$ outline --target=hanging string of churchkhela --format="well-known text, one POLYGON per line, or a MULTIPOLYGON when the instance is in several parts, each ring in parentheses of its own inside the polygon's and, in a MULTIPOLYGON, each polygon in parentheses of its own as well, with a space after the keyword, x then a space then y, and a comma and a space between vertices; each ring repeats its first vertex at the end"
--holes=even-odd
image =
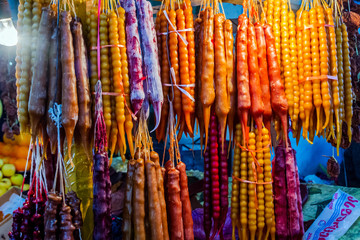
POLYGON ((76 17, 73 20, 71 24, 71 30, 73 37, 74 57, 74 61, 76 80, 76 84, 78 100, 78 106, 79 110, 78 117, 78 121, 76 125, 75 132, 79 137, 75 137, 75 142, 80 142, 88 155, 91 150, 90 131, 92 126, 91 113, 91 108, 90 87, 88 75, 87 57, 86 48, 83 36, 82 25, 80 19, 76 17))
MULTIPOLYGON (((9 235, 11 239, 44 239, 81 239, 80 228, 82 224, 82 218, 80 208, 80 201, 76 193, 72 192, 68 182, 68 177, 62 155, 63 140, 61 126, 65 127, 68 137, 68 150, 71 151, 72 139, 72 124, 67 124, 69 119, 74 120, 77 116, 69 105, 77 105, 77 101, 76 82, 74 54, 78 53, 74 49, 73 37, 82 37, 82 33, 71 32, 71 27, 75 30, 79 30, 78 20, 74 21, 69 11, 75 12, 73 3, 69 2, 60 8, 60 2, 52 2, 52 6, 43 8, 39 21, 38 35, 34 49, 33 72, 30 92, 29 105, 30 128, 32 135, 32 142, 29 149, 29 157, 25 168, 31 165, 30 172, 30 189, 23 207, 18 209, 14 212, 14 222, 12 231, 9 235), (55 156, 57 157, 55 174, 51 175, 54 180, 49 194, 44 162, 55 156), (49 139, 51 150, 54 156, 46 156, 49 139), (60 74, 60 60, 64 69, 62 78, 60 74), (69 192, 65 197, 65 186, 69 192)), ((85 51, 78 57, 86 60, 85 51)), ((87 77, 83 77, 83 81, 87 81, 87 77)))
MULTIPOLYGON (((42 137, 39 131, 41 132, 43 128, 38 126, 42 117, 45 113, 46 104, 46 89, 43 88, 47 85, 46 81, 47 65, 48 59, 43 59, 43 51, 47 51, 49 47, 53 13, 50 9, 45 8, 41 16, 39 31, 39 35, 43 37, 48 43, 44 44, 47 49, 40 48, 43 44, 39 38, 34 45, 39 46, 35 56, 34 61, 38 64, 43 64, 44 69, 41 69, 35 66, 32 80, 33 84, 31 92, 30 103, 39 104, 38 106, 31 106, 32 138, 29 151, 29 155, 31 164, 30 179, 30 187, 27 198, 22 208, 20 208, 14 211, 14 220, 12 230, 9 234, 10 239, 17 239, 21 238, 28 239, 43 239, 44 227, 43 221, 45 204, 47 191, 47 187, 43 161, 44 153, 43 146, 41 145, 42 137), (45 91, 45 94, 37 91, 42 89, 45 91)), ((27 166, 29 163, 29 157, 26 164, 27 166)))
POLYGON ((138 30, 138 21, 136 13, 136 9, 135 0, 121 0, 121 4, 124 9, 126 13, 126 30, 128 58, 129 64, 132 68, 129 68, 130 82, 130 93, 131 103, 134 113, 137 114, 141 108, 142 105, 145 98, 144 88, 143 83, 144 83, 142 67, 142 62, 140 42, 140 38, 138 30), (136 41, 132 40, 136 38, 136 41))
POLYGON ((94 221, 94 230, 93 235, 94 239, 111 239, 111 218, 110 214, 111 208, 111 185, 109 175, 109 161, 107 151, 105 150, 107 146, 106 129, 102 107, 102 98, 101 83, 99 80, 95 87, 96 93, 95 117, 96 116, 94 137, 95 137, 93 162, 93 184, 94 182, 93 190, 94 198, 93 203, 94 221))
POLYGON ((80 205, 81 205, 81 201, 77 195, 76 192, 72 191, 69 191, 66 195, 66 204, 71 208, 72 222, 75 228, 73 232, 74 238, 76 240, 80 240, 81 238, 81 234, 80 229, 83 225, 83 221, 82 216, 80 205))
POLYGON ((169 112, 169 104, 167 96, 174 97, 173 104, 177 120, 176 125, 176 129, 180 131, 177 136, 180 141, 183 133, 192 137, 194 132, 195 124, 195 72, 196 68, 195 59, 195 49, 194 28, 191 1, 187 0, 182 2, 178 1, 163 0, 155 22, 155 27, 157 34, 158 52, 161 69, 162 92, 164 96, 164 103, 161 114, 160 126, 157 130, 156 135, 158 141, 165 141, 167 123, 169 112))
POLYGON ((144 74, 146 77, 145 83, 146 91, 146 98, 148 98, 153 107, 155 115, 156 121, 155 126, 153 131, 156 130, 159 125, 161 116, 162 105, 164 100, 160 75, 160 66, 159 64, 156 33, 153 20, 153 13, 152 6, 150 2, 145 0, 136 1, 136 6, 138 14, 139 25, 141 45, 143 58, 144 74))
POLYGON ((49 60, 48 55, 50 47, 51 27, 52 29, 53 25, 54 12, 48 7, 43 9, 43 12, 41 16, 40 25, 38 30, 39 32, 39 37, 37 42, 36 53, 34 52, 35 55, 33 73, 29 97, 29 102, 28 109, 30 121, 30 128, 32 136, 32 141, 35 142, 36 137, 41 135, 46 136, 46 131, 44 134, 42 133, 45 128, 43 118, 45 114, 47 102, 47 88, 48 64, 49 60))
POLYGON ((61 21, 60 25, 61 41, 61 52, 62 74, 62 125, 64 128, 66 137, 67 145, 67 154, 71 161, 71 149, 73 137, 76 125, 78 121, 78 116, 79 110, 77 93, 76 82, 75 68, 74 61, 74 54, 73 37, 71 33, 70 27, 70 23, 72 19, 71 15, 69 11, 62 11, 60 14, 61 21))
MULTIPOLYGON (((131 235, 136 239, 143 239, 147 234, 151 235, 153 239, 169 239, 167 221, 165 199, 163 186, 163 177, 159 162, 159 157, 157 153, 153 151, 152 141, 149 132, 146 122, 146 109, 141 109, 138 123, 136 127, 135 142, 136 151, 134 159, 129 161, 127 174, 124 213, 123 236, 124 239, 132 239, 131 235)), ((146 106, 143 103, 143 108, 146 106)))
MULTIPOLYGON (((57 140, 58 139, 57 128, 54 121, 51 118, 50 109, 53 108, 55 103, 61 103, 62 83, 61 77, 62 77, 61 71, 60 50, 60 33, 59 28, 57 25, 60 10, 56 15, 56 19, 53 20, 53 24, 55 27, 53 28, 50 40, 49 61, 49 66, 48 89, 48 94, 47 96, 48 100, 46 112, 46 134, 48 135, 51 152, 52 154, 56 154, 58 145, 57 140)), ((63 141, 64 134, 61 134, 60 141, 63 141)))
POLYGON ((38 140, 33 144, 33 149, 31 158, 32 166, 35 166, 35 170, 32 175, 30 187, 25 201, 23 207, 19 208, 13 212, 14 220, 12 226, 12 230, 9 234, 10 239, 14 240, 23 238, 24 239, 34 239, 38 240, 43 239, 44 231, 44 215, 47 190, 46 182, 44 180, 46 177, 42 168, 45 166, 42 163, 42 150, 38 140))
MULTIPOLYGON (((191 213, 191 206, 188 188, 188 181, 186 173, 186 165, 181 160, 179 146, 176 134, 176 128, 173 104, 174 99, 168 97, 169 107, 169 118, 167 130, 167 135, 164 142, 167 142, 167 136, 169 136, 169 154, 170 158, 165 165, 165 170, 164 183, 166 190, 166 204, 168 211, 168 217, 169 233, 170 239, 194 239, 193 226, 193 221, 191 213)), ((166 148, 166 144, 164 145, 164 152, 166 148)), ((173 85, 172 88, 176 88, 173 85)))
MULTIPOLYGON (((46 67, 46 64, 40 62, 37 56, 39 47, 44 51, 49 51, 43 46, 38 44, 38 39, 42 40, 43 35, 46 31, 39 32, 41 21, 42 11, 48 7, 50 1, 30 0, 21 0, 18 9, 18 20, 19 43, 17 47, 16 66, 16 75, 18 117, 20 125, 20 129, 21 133, 31 133, 30 131, 29 102, 29 98, 32 82, 32 78, 36 69, 45 70, 40 68, 40 64, 46 67)), ((43 106, 39 106, 39 109, 32 109, 33 113, 37 114, 42 113, 43 106)), ((34 114, 33 125, 37 125, 38 119, 34 114)), ((37 78, 46 73, 46 71, 37 73, 37 78)), ((46 95, 46 91, 39 94, 42 96, 46 95)), ((50 23, 46 28, 51 27, 50 23)), ((41 57, 47 56, 44 53, 41 57)), ((44 101, 41 98, 37 100, 44 101)))

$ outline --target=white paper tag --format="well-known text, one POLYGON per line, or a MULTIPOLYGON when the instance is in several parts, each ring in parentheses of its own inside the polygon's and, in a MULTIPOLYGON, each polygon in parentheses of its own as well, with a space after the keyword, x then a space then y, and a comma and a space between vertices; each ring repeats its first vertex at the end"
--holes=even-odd
POLYGON ((338 239, 346 233, 351 226, 357 219, 360 215, 360 205, 359 201, 352 196, 344 192, 339 189, 334 195, 332 200, 322 212, 310 227, 304 235, 303 240, 334 240, 338 239))

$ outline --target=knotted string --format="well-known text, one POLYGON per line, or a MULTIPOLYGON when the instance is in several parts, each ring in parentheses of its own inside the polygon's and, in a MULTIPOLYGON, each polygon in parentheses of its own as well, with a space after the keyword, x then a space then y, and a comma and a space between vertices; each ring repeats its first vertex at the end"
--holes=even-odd
POLYGON ((191 95, 191 94, 181 87, 195 87, 195 84, 177 84, 176 80, 175 71, 173 67, 171 67, 170 70, 172 77, 172 82, 174 82, 170 84, 164 83, 163 86, 174 86, 181 92, 189 98, 190 98, 191 101, 195 102, 194 96, 193 98, 191 95))
POLYGON ((188 43, 186 39, 179 33, 179 30, 176 30, 176 28, 172 23, 170 20, 166 11, 163 12, 163 13, 171 27, 173 28, 175 33, 178 33, 176 34, 178 35, 187 47, 188 43))

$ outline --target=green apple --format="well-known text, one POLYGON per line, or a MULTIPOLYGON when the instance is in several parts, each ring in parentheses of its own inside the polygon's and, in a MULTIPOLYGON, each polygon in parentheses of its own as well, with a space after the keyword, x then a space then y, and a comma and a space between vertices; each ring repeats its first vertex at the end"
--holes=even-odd
POLYGON ((1 169, 2 172, 5 177, 10 177, 15 174, 16 169, 15 166, 16 165, 10 164, 4 164, 1 169))
POLYGON ((0 159, 0 169, 4 164, 4 160, 2 159, 0 159))
POLYGON ((23 191, 25 191, 29 190, 30 186, 29 184, 24 184, 23 189, 23 191))
POLYGON ((0 173, 0 181, 3 177, 3 174, 1 170, 0 173))
POLYGON ((23 182, 23 178, 22 174, 16 174, 12 176, 11 176, 10 180, 11 180, 12 185, 19 186, 21 186, 23 182))
POLYGON ((0 187, 0 196, 1 196, 8 191, 7 190, 7 189, 2 187, 0 187))
POLYGON ((3 178, 0 182, 0 187, 2 187, 6 189, 10 188, 11 187, 11 183, 10 179, 6 178, 3 178))

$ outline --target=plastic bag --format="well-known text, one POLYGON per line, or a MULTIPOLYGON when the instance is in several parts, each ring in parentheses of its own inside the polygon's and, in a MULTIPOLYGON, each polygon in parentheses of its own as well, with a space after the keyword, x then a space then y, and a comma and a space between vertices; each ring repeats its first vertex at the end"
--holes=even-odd
MULTIPOLYGON (((93 192, 92 169, 92 158, 90 159, 88 155, 80 144, 73 144, 71 153, 74 166, 72 166, 70 160, 66 153, 64 161, 68 176, 67 177, 67 191, 73 190, 81 200, 81 209, 83 220, 83 225, 81 228, 82 240, 89 240, 93 238, 92 234, 94 222, 93 217, 93 192)), ((64 152, 67 152, 67 144, 65 140, 64 148, 64 152)))
POLYGON ((20 197, 20 196, 14 193, 13 193, 8 201, 5 203, 0 207, 0 211, 2 211, 4 216, 5 216, 8 214, 12 214, 17 208, 22 207, 24 202, 25 202, 25 199, 20 197))
POLYGON ((333 240, 338 239, 346 233, 347 231, 360 215, 360 205, 359 201, 352 196, 344 192, 339 189, 334 195, 332 200, 322 212, 310 227, 305 234, 302 240, 309 240, 313 239, 320 240, 333 240))

